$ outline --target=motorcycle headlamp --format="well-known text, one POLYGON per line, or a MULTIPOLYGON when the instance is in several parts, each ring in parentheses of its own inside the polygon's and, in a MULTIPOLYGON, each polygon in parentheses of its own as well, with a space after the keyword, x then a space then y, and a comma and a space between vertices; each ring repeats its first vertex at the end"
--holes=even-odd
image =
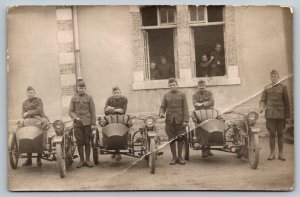
POLYGON ((149 116, 145 118, 144 122, 147 127, 153 127, 155 123, 155 118, 151 117, 153 116, 149 116))
POLYGON ((258 118, 258 113, 254 112, 251 112, 247 114, 247 119, 250 124, 253 125, 255 124, 258 118))
POLYGON ((55 120, 52 125, 57 135, 63 135, 64 128, 65 126, 63 121, 59 120, 55 120))

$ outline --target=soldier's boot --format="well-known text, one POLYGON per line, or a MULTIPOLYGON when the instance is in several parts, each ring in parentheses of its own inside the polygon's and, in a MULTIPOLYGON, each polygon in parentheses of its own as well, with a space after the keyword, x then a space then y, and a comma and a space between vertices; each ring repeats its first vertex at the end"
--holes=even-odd
POLYGON ((42 166, 42 160, 41 162, 42 153, 38 153, 37 156, 37 166, 42 166))
POLYGON ((210 149, 209 147, 207 151, 208 156, 213 156, 213 154, 210 149))
POLYGON ((184 143, 183 140, 179 140, 178 143, 178 156, 177 163, 181 165, 184 165, 185 163, 184 159, 182 157, 182 151, 184 143))
POLYGON ((31 166, 32 164, 32 153, 27 153, 27 158, 25 162, 24 161, 23 166, 31 166))
POLYGON ((208 146, 203 146, 202 149, 202 157, 208 157, 209 155, 208 151, 209 151, 207 147, 208 146))
POLYGON ((278 136, 278 144, 279 152, 278 159, 282 161, 285 161, 286 160, 283 154, 283 148, 284 140, 283 136, 278 136))
POLYGON ((80 158, 80 162, 77 164, 77 168, 80 168, 84 166, 84 155, 83 146, 78 146, 78 153, 80 158))
POLYGON ((120 153, 117 153, 115 157, 116 162, 117 161, 120 161, 122 158, 120 153))
POLYGON ((270 154, 268 158, 268 160, 274 160, 275 158, 275 136, 270 136, 269 140, 270 148, 270 154))
POLYGON ((86 162, 85 162, 88 167, 92 167, 95 165, 93 165, 91 161, 90 163, 90 156, 91 148, 89 144, 87 145, 85 145, 85 150, 86 162))
POLYGON ((174 140, 170 143, 170 147, 173 158, 172 159, 170 162, 170 165, 175 165, 177 162, 176 147, 176 143, 174 140))

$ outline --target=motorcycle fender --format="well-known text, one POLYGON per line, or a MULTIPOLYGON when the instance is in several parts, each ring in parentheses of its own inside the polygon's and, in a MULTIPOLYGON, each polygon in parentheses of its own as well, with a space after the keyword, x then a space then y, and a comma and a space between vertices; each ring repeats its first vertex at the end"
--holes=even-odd
POLYGON ((55 143, 59 143, 62 142, 63 138, 63 136, 56 136, 54 137, 52 142, 55 144, 55 143))
POLYGON ((259 133, 261 131, 260 128, 256 127, 251 127, 251 131, 254 133, 259 133))
POLYGON ((149 131, 151 132, 148 132, 148 137, 153 137, 157 136, 157 133, 153 131, 149 131))

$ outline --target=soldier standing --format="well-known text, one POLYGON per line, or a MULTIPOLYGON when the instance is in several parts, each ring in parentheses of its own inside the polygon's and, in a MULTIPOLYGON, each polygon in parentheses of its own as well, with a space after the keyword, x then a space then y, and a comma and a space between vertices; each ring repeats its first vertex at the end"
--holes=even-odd
POLYGON ((267 160, 271 160, 275 159, 275 139, 276 133, 278 138, 278 147, 279 151, 278 160, 286 161, 283 154, 283 146, 284 140, 283 135, 284 127, 285 129, 286 119, 290 118, 289 98, 288 97, 287 87, 284 85, 278 82, 279 78, 279 74, 276 70, 272 70, 270 73, 271 84, 265 87, 265 89, 262 94, 260 102, 260 110, 261 114, 265 109, 266 126, 269 132, 270 154, 267 160))
POLYGON ((74 96, 72 98, 70 103, 69 112, 70 117, 74 120, 73 127, 74 125, 74 133, 78 147, 78 151, 80 159, 80 161, 77 166, 77 168, 81 168, 85 165, 89 167, 93 167, 93 165, 90 161, 90 153, 91 147, 90 145, 92 137, 92 130, 95 129, 96 122, 95 107, 94 103, 93 98, 85 93, 86 89, 84 81, 79 81, 77 85, 78 85, 77 89, 78 93, 74 96), (84 148, 85 152, 86 159, 84 162, 84 148))
POLYGON ((175 78, 170 78, 168 82, 169 87, 171 91, 164 95, 160 109, 159 116, 163 118, 166 113, 165 126, 165 130, 170 142, 170 146, 171 152, 173 157, 169 165, 174 165, 178 163, 182 165, 186 163, 185 162, 182 157, 183 139, 184 141, 185 128, 188 124, 189 118, 188 106, 187 102, 186 95, 177 89, 178 84, 175 78), (176 152, 176 142, 177 140, 178 152, 178 158, 176 152))

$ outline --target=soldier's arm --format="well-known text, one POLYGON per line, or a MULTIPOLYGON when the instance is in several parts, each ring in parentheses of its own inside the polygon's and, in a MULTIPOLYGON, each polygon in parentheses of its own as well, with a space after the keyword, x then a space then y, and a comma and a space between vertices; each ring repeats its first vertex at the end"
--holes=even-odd
POLYGON ((28 110, 27 115, 33 116, 37 115, 42 116, 43 108, 43 104, 41 99, 39 97, 37 100, 37 105, 35 110, 28 110))
POLYGON ((124 96, 124 100, 121 108, 118 108, 119 112, 125 114, 127 110, 128 99, 125 97, 124 96))
POLYGON ((188 105, 187 101, 186 96, 187 95, 183 94, 183 122, 184 122, 188 123, 189 121, 189 112, 188 105))
POLYGON ((266 89, 265 89, 262 94, 261 99, 259 105, 259 106, 262 112, 263 109, 265 109, 267 97, 267 94, 266 89))
POLYGON ((164 115, 166 111, 167 104, 166 99, 166 95, 164 95, 161 106, 160 105, 159 115, 164 115))
POLYGON ((69 116, 73 119, 77 119, 78 118, 75 113, 75 104, 74 97, 73 97, 70 102, 69 111, 69 116))
POLYGON ((26 118, 25 114, 27 111, 26 110, 25 103, 27 102, 24 101, 22 105, 22 112, 21 116, 24 118, 26 118))
POLYGON ((283 97, 285 108, 285 114, 287 119, 290 118, 290 110, 289 101, 287 87, 284 87, 283 92, 283 97))
POLYGON ((105 115, 109 115, 110 113, 109 112, 111 108, 110 104, 111 106, 111 100, 112 99, 108 98, 105 105, 104 110, 105 115))
POLYGON ((89 103, 90 107, 91 119, 91 125, 96 125, 96 114, 95 105, 92 97, 90 97, 90 102, 89 103))
POLYGON ((192 98, 193 98, 193 105, 196 110, 198 110, 201 106, 199 102, 198 101, 197 94, 194 94, 192 98))
POLYGON ((214 98, 212 93, 211 92, 209 101, 207 101, 203 102, 204 106, 208 108, 211 107, 215 106, 214 105, 214 98))

